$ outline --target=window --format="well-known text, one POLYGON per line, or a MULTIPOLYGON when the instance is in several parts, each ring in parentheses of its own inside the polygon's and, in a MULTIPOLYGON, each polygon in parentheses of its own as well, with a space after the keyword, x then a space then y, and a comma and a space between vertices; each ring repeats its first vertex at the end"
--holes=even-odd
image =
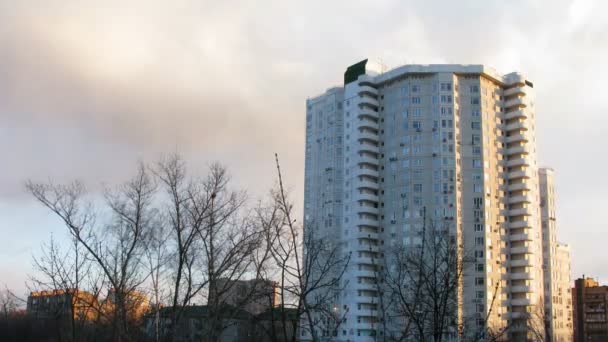
POLYGON ((480 110, 476 109, 475 108, 472 112, 472 117, 480 117, 480 110))
POLYGON ((479 91, 479 86, 477 85, 471 85, 470 88, 470 92, 473 93, 478 93, 479 91))
MULTIPOLYGON (((484 244, 484 238, 482 237, 476 237, 475 240, 475 244, 479 246, 483 246, 484 244)), ((483 264, 481 264, 482 266, 482 271, 483 269, 483 264)))
POLYGON ((441 103, 452 103, 452 96, 450 95, 441 95, 441 103))
POLYGON ((481 147, 479 146, 474 146, 473 145, 472 150, 473 155, 481 155, 481 147))
POLYGON ((480 145, 481 143, 481 136, 476 134, 472 135, 472 144, 475 145, 480 145))
POLYGON ((419 92, 420 88, 420 86, 418 85, 412 85, 411 90, 413 92, 419 92))
POLYGON ((475 232, 482 232, 483 230, 483 225, 481 224, 474 224, 475 232))
POLYGON ((421 193, 422 191, 422 184, 414 184, 413 187, 413 191, 416 193, 421 193))
POLYGON ((413 121, 412 123, 412 127, 417 130, 423 129, 422 128, 422 122, 420 121, 413 121))
POLYGON ((413 111, 413 117, 421 117, 423 114, 422 108, 414 108, 413 111))
POLYGON ((451 116, 453 113, 453 108, 451 107, 441 107, 441 109, 440 111, 442 116, 451 116))
POLYGON ((484 285, 484 278, 480 277, 476 277, 478 278, 475 278, 475 284, 478 285, 484 285))
POLYGON ((421 101, 420 97, 412 97, 411 101, 413 105, 414 104, 420 104, 421 102, 421 101))
POLYGON ((472 122, 471 124, 471 128, 474 130, 479 130, 481 129, 481 125, 480 122, 472 122))
POLYGON ((483 299, 484 297, 484 291, 476 291, 476 298, 479 299, 483 299))
POLYGON ((480 168, 482 167, 482 163, 480 159, 474 159, 473 158, 472 163, 473 168, 480 168))
POLYGON ((484 270, 484 265, 483 263, 480 263, 476 264, 476 271, 479 272, 483 272, 484 270))
POLYGON ((471 97, 471 104, 474 105, 479 105, 480 101, 479 103, 480 100, 479 97, 471 97))
POLYGON ((440 86, 441 91, 451 91, 452 89, 452 84, 450 83, 441 83, 440 86))
POLYGON ((479 251, 475 251, 475 257, 478 258, 483 258, 483 256, 484 252, 480 250, 479 251))

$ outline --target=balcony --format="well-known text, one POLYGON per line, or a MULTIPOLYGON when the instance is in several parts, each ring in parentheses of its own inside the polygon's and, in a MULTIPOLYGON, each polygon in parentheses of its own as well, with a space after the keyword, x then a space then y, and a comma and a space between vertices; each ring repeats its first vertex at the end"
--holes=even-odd
POLYGON ((503 150, 503 154, 507 155, 520 154, 528 154, 528 152, 525 146, 517 146, 509 148, 504 148, 503 150))
POLYGON ((379 163, 379 161, 377 157, 372 157, 368 155, 362 155, 364 156, 359 155, 357 159, 357 164, 360 165, 365 165, 367 164, 377 166, 379 163))
POLYGON ((359 106, 362 108, 368 107, 377 110, 377 109, 379 105, 379 101, 376 99, 370 96, 361 96, 359 99, 359 106))
POLYGON ((528 130, 527 125, 526 126, 525 122, 515 122, 503 126, 503 131, 525 130, 528 130))
POLYGON ((503 91, 503 96, 508 97, 506 96, 519 95, 526 95, 526 88, 525 90, 524 86, 515 86, 517 87, 510 88, 503 91))
POLYGON ((508 167, 525 166, 529 166, 530 164, 527 158, 515 158, 517 159, 502 160, 503 164, 508 167))
POLYGON ((368 239, 377 240, 379 237, 378 233, 374 232, 365 232, 357 231, 355 234, 356 238, 359 239, 368 239))
POLYGON ((360 143, 358 147, 357 151, 362 152, 366 152, 374 154, 378 154, 380 153, 380 149, 379 146, 371 144, 372 143, 360 143))
POLYGON ((357 208, 356 212, 360 214, 364 214, 379 215, 379 208, 371 206, 361 205, 357 207, 355 208, 357 208))
MULTIPOLYGON (((509 254, 531 254, 533 248, 530 246, 522 246, 520 247, 514 247, 506 248, 507 251, 511 253, 509 254)), ((525 279, 527 278, 523 278, 521 279, 525 279)), ((515 278, 510 278, 513 279, 515 278)))
POLYGON ((509 278, 512 280, 524 280, 533 279, 532 274, 527 272, 519 272, 517 273, 511 273, 509 274, 509 278))
POLYGON ((362 95, 377 96, 378 92, 379 91, 375 88, 369 85, 360 85, 358 92, 358 95, 362 95))
POLYGON ((527 134, 515 134, 517 135, 506 136, 503 138, 504 142, 508 143, 517 142, 528 142, 529 138, 528 138, 527 134))
POLYGON ((531 299, 526 298, 522 298, 520 299, 511 299, 510 301, 512 306, 523 306, 532 305, 534 301, 531 299))
POLYGON ((515 110, 517 111, 513 111, 505 113, 504 118, 506 120, 512 119, 515 118, 525 118, 527 117, 526 113, 522 110, 515 110))
MULTIPOLYGON (((531 241, 534 239, 533 238, 532 234, 528 233, 521 233, 519 234, 512 234, 508 235, 510 241, 514 242, 517 241, 531 241)), ((517 265, 511 264, 511 266, 515 266, 517 265)), ((520 260, 523 261, 528 261, 526 260, 520 260)), ((524 266, 522 265, 521 265, 519 266, 524 266)))
POLYGON ((516 221, 508 222, 508 226, 510 229, 527 228, 531 228, 531 222, 523 220, 519 221, 516 221))
POLYGON ((362 200, 374 202, 378 202, 380 200, 379 199, 378 195, 371 193, 366 193, 356 192, 353 197, 355 201, 360 201, 362 200))
POLYGON ((507 191, 512 191, 527 190, 531 190, 531 186, 530 186, 529 182, 525 182, 521 183, 507 184, 507 191))
POLYGON ((512 171, 507 173, 507 179, 509 179, 509 180, 522 178, 527 179, 531 178, 532 174, 531 171, 527 170, 525 171, 512 171))
POLYGON ((535 287, 530 285, 520 285, 518 286, 511 286, 510 288, 510 292, 513 293, 530 293, 535 292, 535 287))
MULTIPOLYGON (((380 247, 377 245, 371 245, 361 244, 356 247, 357 252, 358 251, 369 252, 376 252, 376 253, 380 251, 380 247)), ((374 258, 365 258, 369 260, 362 262, 357 262, 360 264, 369 264, 373 265, 377 263, 378 262, 376 259, 372 260, 374 258)))
POLYGON ((367 119, 360 119, 356 127, 356 128, 360 129, 362 128, 369 129, 373 130, 377 132, 379 129, 379 125, 377 121, 375 121, 367 119))
POLYGON ((373 278, 377 276, 377 275, 376 271, 372 270, 357 269, 355 272, 355 275, 361 277, 371 277, 373 278))
POLYGON ((527 105, 525 100, 523 99, 525 98, 519 97, 521 98, 516 98, 508 100, 504 102, 504 106, 505 108, 516 107, 524 107, 527 105))
POLYGON ((379 172, 380 171, 369 168, 361 168, 356 171, 357 176, 366 176, 371 177, 377 180, 379 177, 379 172))
MULTIPOLYGON (((375 220, 370 218, 357 218, 355 221, 356 226, 363 227, 371 227, 378 228, 380 224, 379 220, 375 220)), ((368 233, 363 236, 361 236, 366 238, 367 234, 371 234, 373 233, 368 233)))
POLYGON ((378 143, 379 139, 379 137, 377 133, 374 133, 369 131, 365 131, 363 132, 358 132, 355 136, 355 138, 359 141, 372 141, 370 142, 378 143))
POLYGON ((528 216, 532 215, 532 210, 529 208, 518 208, 516 209, 512 209, 508 210, 508 215, 511 216, 522 216, 520 215, 528 216))
POLYGON ((531 197, 531 195, 526 195, 524 196, 516 196, 510 197, 508 198, 508 202, 509 204, 522 203, 530 203, 532 202, 531 197))
MULTIPOLYGON (((526 266, 530 266, 532 265, 532 261, 531 260, 527 260, 523 259, 525 260, 509 260, 509 266, 514 267, 526 266)), ((525 234, 516 234, 519 235, 527 235, 525 234)), ((511 235, 512 238, 515 235, 511 235)))
POLYGON ((365 118, 373 120, 377 120, 379 116, 377 112, 367 108, 362 108, 364 109, 361 109, 357 116, 360 119, 365 119, 365 118))

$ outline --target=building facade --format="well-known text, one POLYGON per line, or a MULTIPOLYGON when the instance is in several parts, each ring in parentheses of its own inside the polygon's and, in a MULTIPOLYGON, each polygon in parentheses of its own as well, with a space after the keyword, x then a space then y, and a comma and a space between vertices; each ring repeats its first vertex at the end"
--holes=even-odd
POLYGON ((386 308, 379 274, 384 270, 384 259, 390 249, 407 250, 422 245, 422 231, 431 224, 446 227, 467 256, 472 255, 473 263, 465 268, 458 292, 458 318, 452 331, 458 334, 477 330, 500 331, 507 328, 511 340, 525 339, 533 328, 543 336, 543 259, 539 185, 536 151, 533 84, 519 73, 501 75, 482 65, 407 65, 384 72, 366 60, 347 68, 343 84, 307 100, 306 122, 305 231, 332 242, 351 257, 344 279, 344 291, 336 297, 334 307, 346 318, 331 339, 341 341, 373 341, 378 336, 391 333, 390 326, 404 324, 397 319, 390 322, 380 316, 386 308))
POLYGON ((575 286, 572 290, 572 297, 574 310, 574 342, 585 342, 590 341, 595 342, 604 341, 608 341, 608 286, 600 286, 598 282, 592 278, 587 278, 583 277, 575 280, 575 286))
POLYGON ((570 250, 568 245, 559 243, 557 239, 556 216, 556 199, 554 181, 554 170, 547 168, 539 168, 541 218, 542 220, 543 248, 543 269, 544 273, 545 319, 548 340, 561 342, 572 341, 573 337, 572 304, 571 291, 570 250))

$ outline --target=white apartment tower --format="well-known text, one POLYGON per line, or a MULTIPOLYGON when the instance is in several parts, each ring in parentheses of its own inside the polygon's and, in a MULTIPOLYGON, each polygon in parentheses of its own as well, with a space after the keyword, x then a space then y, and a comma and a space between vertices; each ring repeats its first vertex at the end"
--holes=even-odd
POLYGON ((543 246, 543 268, 545 276, 544 282, 545 312, 548 336, 548 340, 556 342, 570 342, 573 338, 572 302, 571 289, 570 250, 568 245, 557 242, 556 213, 554 179, 554 170, 547 168, 539 168, 540 190, 540 202, 542 218, 543 246))
POLYGON ((344 85, 328 89, 325 93, 307 100, 306 123, 305 230, 334 243, 351 257, 344 281, 346 288, 335 300, 334 307, 347 318, 330 339, 340 341, 374 341, 390 332, 382 327, 378 271, 388 248, 414 248, 420 244, 420 232, 428 221, 448 226, 466 255, 472 255, 473 261, 465 268, 459 291, 458 330, 461 334, 482 328, 497 331, 508 327, 508 338, 514 341, 523 340, 530 326, 541 326, 543 305, 543 259, 539 186, 535 137, 533 84, 519 73, 501 75, 483 65, 406 65, 384 72, 365 60, 348 68, 344 76, 344 85))

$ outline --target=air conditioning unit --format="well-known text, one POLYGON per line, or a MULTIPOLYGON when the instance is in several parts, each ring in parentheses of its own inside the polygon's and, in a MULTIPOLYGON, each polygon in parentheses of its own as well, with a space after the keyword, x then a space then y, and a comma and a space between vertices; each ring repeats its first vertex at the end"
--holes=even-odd
POLYGON ((390 223, 392 224, 396 224, 396 220, 391 220, 390 223))

